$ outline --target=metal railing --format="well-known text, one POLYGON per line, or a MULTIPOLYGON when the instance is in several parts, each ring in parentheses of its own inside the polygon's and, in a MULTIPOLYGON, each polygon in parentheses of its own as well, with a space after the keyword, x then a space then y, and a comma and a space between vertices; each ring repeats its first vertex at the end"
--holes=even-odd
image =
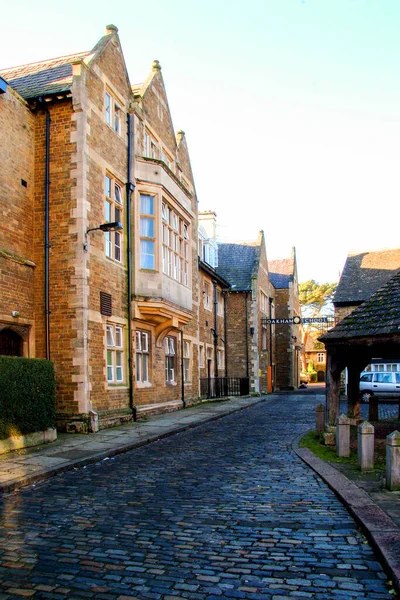
POLYGON ((249 394, 249 377, 220 377, 216 378, 200 378, 200 398, 218 398, 230 396, 243 396, 249 394))

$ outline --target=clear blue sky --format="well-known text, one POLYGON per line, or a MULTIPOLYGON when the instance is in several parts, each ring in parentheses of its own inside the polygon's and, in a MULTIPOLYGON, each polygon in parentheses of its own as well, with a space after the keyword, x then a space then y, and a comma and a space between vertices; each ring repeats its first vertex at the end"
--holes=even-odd
POLYGON ((221 241, 255 239, 260 229, 265 231, 268 258, 290 256, 291 247, 296 246, 300 281, 313 278, 320 282, 336 280, 349 251, 400 247, 399 233, 400 165, 400 2, 396 0, 206 0, 154 0, 150 2, 87 0, 62 2, 22 0, 3 1, 0 43, 0 68, 89 49, 99 40, 107 24, 114 23, 118 29, 132 84, 145 80, 154 58, 161 62, 175 128, 186 132, 201 210, 216 210, 221 241))

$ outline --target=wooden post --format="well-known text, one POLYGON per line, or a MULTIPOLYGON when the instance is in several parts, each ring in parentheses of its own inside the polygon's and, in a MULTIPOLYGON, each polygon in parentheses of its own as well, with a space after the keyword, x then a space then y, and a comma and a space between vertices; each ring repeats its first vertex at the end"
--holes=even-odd
POLYGON ((400 431, 395 431, 386 437, 386 487, 392 491, 400 491, 400 431))
POLYGON ((349 363, 347 367, 348 371, 348 385, 347 389, 348 403, 348 413, 347 413, 350 418, 360 418, 360 401, 359 392, 360 374, 362 370, 362 365, 357 362, 349 363))
POLYGON ((350 457, 350 419, 345 415, 343 414, 338 417, 336 428, 336 452, 337 456, 342 457, 350 457))
POLYGON ((316 406, 316 433, 319 434, 324 432, 325 428, 325 408, 323 404, 320 404, 316 406))
POLYGON ((371 396, 369 402, 369 412, 368 417, 369 421, 375 422, 379 420, 379 406, 377 398, 375 396, 371 396))
POLYGON ((374 428, 371 424, 365 421, 358 426, 358 463, 360 470, 364 471, 367 470, 373 470, 374 466, 374 428))
POLYGON ((326 392, 327 404, 329 412, 329 425, 333 427, 336 425, 336 420, 339 415, 340 401, 340 375, 341 369, 339 369, 334 350, 327 347, 327 353, 326 392))

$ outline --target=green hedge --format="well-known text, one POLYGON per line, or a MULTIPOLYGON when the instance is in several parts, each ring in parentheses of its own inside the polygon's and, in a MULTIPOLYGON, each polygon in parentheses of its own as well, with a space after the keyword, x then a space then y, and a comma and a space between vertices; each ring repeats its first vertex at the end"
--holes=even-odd
POLYGON ((0 356, 0 439, 8 438, 10 434, 25 434, 43 430, 55 426, 55 381, 53 363, 40 359, 0 356))

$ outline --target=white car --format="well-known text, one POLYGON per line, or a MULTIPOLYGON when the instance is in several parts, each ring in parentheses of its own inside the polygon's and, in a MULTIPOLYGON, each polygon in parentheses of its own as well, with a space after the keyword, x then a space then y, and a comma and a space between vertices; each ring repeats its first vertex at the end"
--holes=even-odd
POLYGON ((368 402, 372 395, 390 401, 400 402, 400 372, 363 372, 360 376, 360 398, 362 402, 368 402))

